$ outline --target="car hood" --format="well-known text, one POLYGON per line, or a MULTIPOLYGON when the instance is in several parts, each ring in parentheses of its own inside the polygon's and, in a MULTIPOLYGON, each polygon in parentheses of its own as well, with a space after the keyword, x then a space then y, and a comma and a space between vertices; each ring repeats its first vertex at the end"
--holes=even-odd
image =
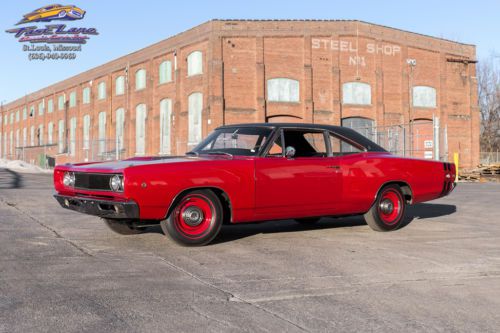
POLYGON ((102 162, 92 163, 84 163, 69 165, 65 165, 75 172, 118 172, 129 167, 160 164, 183 163, 189 163, 214 160, 230 160, 233 158, 226 156, 221 156, 217 155, 215 156, 181 156, 159 157, 154 157, 136 158, 119 161, 102 162))

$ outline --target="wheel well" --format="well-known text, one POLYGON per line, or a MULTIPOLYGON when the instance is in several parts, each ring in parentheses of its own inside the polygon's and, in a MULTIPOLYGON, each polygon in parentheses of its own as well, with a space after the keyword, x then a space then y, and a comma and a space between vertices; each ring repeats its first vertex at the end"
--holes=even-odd
POLYGON ((228 195, 222 190, 218 188, 212 187, 201 187, 199 188, 192 188, 184 190, 175 196, 175 198, 169 207, 166 215, 165 219, 169 217, 177 203, 188 193, 197 190, 211 190, 219 199, 221 203, 223 210, 223 218, 224 216, 223 224, 231 224, 232 216, 232 209, 231 202, 228 195))
POLYGON ((411 188, 408 183, 401 181, 392 181, 384 184, 380 189, 388 185, 394 184, 399 186, 400 187, 403 194, 406 202, 407 204, 411 204, 413 199, 413 196, 411 188))

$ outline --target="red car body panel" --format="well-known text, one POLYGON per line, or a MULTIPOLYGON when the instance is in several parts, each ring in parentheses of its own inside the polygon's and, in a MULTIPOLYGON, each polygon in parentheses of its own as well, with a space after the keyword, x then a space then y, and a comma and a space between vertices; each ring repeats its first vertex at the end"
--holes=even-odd
POLYGON ((435 199, 448 193, 454 187, 445 185, 454 181, 456 171, 452 165, 434 161, 398 157, 386 152, 363 152, 335 157, 301 158, 226 156, 203 156, 164 158, 139 158, 116 162, 90 163, 56 166, 54 174, 55 190, 62 196, 102 199, 119 202, 135 202, 139 207, 140 220, 160 220, 166 217, 175 199, 185 191, 197 188, 212 188, 225 192, 230 202, 231 222, 235 223, 316 216, 337 216, 366 213, 370 208, 380 188, 391 181, 408 185, 411 190, 412 204, 435 199), (62 181, 65 171, 91 173, 124 174, 124 192, 99 191, 70 188, 63 185, 62 181))

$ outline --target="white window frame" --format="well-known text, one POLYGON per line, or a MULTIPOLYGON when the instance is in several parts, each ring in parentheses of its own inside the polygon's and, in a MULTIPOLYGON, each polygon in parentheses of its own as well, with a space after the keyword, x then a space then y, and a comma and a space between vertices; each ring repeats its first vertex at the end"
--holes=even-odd
POLYGON ((300 81, 290 78, 279 77, 281 78, 272 78, 267 80, 267 100, 271 102, 283 102, 296 103, 300 102, 300 81))
POLYGON ((144 104, 140 104, 136 106, 136 142, 135 155, 141 156, 145 155, 146 151, 146 145, 147 131, 146 127, 147 115, 147 106, 144 104))
POLYGON ((187 60, 187 77, 204 74, 203 73, 203 53, 200 51, 193 51, 188 55, 187 60))
POLYGON ((414 86, 412 92, 412 103, 413 107, 424 108, 437 108, 437 92, 436 88, 429 86, 414 86))
POLYGON ((367 83, 363 82, 346 82, 342 84, 342 104, 347 105, 372 105, 372 100, 371 85, 367 83))
POLYGON ((200 92, 194 92, 189 95, 188 100, 188 146, 194 146, 198 144, 202 139, 202 121, 203 99, 203 94, 200 92))
POLYGON ((172 65, 170 60, 164 60, 159 66, 159 84, 167 83, 172 81, 172 65))
POLYGON ((167 98, 160 101, 160 148, 159 155, 171 155, 171 126, 172 104, 172 100, 167 98))

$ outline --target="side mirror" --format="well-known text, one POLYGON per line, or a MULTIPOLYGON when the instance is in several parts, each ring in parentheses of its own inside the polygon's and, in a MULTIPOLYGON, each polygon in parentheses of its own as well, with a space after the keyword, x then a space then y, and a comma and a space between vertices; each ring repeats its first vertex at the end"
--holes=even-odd
POLYGON ((286 159, 287 158, 293 158, 295 156, 296 152, 295 148, 291 146, 287 146, 285 152, 286 159))

